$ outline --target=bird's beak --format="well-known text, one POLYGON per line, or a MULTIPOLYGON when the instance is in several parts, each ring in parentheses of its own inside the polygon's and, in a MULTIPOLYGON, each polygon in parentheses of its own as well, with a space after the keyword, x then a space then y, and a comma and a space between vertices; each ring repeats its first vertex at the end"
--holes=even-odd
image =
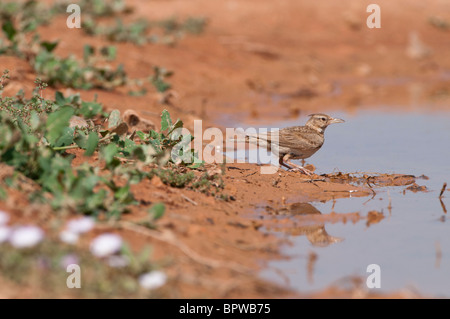
POLYGON ((345 121, 343 119, 333 118, 329 121, 330 124, 337 123, 344 123, 345 121))

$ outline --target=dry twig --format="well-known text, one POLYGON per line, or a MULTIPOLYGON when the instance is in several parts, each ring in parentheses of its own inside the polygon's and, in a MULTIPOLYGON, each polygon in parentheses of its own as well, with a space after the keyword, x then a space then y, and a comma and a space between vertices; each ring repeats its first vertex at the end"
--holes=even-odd
POLYGON ((196 262, 203 265, 214 268, 227 268, 234 271, 248 275, 251 271, 250 269, 241 265, 234 263, 225 261, 221 261, 208 258, 200 255, 194 251, 185 244, 177 239, 175 235, 170 231, 158 232, 160 231, 151 230, 147 228, 128 221, 118 221, 118 225, 124 229, 129 230, 160 241, 167 243, 174 246, 178 248, 185 254, 190 258, 196 262))

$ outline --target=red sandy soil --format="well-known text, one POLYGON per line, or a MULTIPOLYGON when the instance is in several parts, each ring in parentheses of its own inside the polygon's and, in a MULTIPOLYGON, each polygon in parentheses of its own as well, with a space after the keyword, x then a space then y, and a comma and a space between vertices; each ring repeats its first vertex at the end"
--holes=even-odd
MULTIPOLYGON (((130 19, 142 17, 152 20, 170 17, 206 16, 209 22, 205 32, 198 36, 187 36, 171 47, 161 44, 150 44, 139 47, 132 44, 118 44, 118 63, 123 63, 130 78, 149 76, 154 65, 162 66, 176 73, 170 81, 176 94, 169 105, 161 105, 156 95, 150 93, 143 97, 127 96, 128 89, 120 88, 110 92, 99 90, 81 91, 82 98, 89 100, 96 94, 107 109, 133 109, 156 124, 162 109, 167 108, 173 117, 182 119, 188 128, 192 128, 194 119, 203 119, 204 126, 232 127, 236 120, 257 123, 296 118, 313 112, 358 111, 366 107, 378 108, 385 104, 398 105, 398 113, 413 110, 430 112, 449 107, 450 55, 450 31, 434 27, 427 20, 434 16, 450 22, 450 3, 445 1, 377 1, 381 8, 381 29, 369 29, 366 25, 368 1, 349 1, 317 2, 301 0, 241 0, 237 1, 185 0, 128 1, 135 10, 130 19), (416 32, 430 53, 416 58, 407 54, 410 32, 416 32), (425 102, 430 108, 420 109, 425 102)), ((309 182, 308 178, 297 173, 282 171, 273 175, 260 175, 258 166, 249 164, 227 164, 225 170, 225 192, 236 200, 227 202, 193 191, 168 187, 156 179, 142 182, 133 189, 137 199, 166 203, 167 212, 159 222, 157 231, 143 231, 123 224, 119 232, 137 249, 146 244, 152 244, 155 259, 171 259, 166 271, 172 279, 169 293, 170 297, 241 298, 264 297, 270 298, 293 297, 412 297, 406 294, 374 295, 355 287, 348 289, 333 287, 314 295, 305 295, 259 279, 255 274, 267 261, 283 257, 278 250, 284 242, 266 229, 293 226, 273 224, 270 220, 270 212, 259 208, 267 206, 289 210, 290 204, 330 200, 341 197, 371 195, 373 190, 353 186, 344 182, 309 182)), ((62 28, 66 17, 58 17, 49 25, 39 30, 45 40, 61 40, 55 54, 62 55, 74 54, 81 58, 84 43, 98 47, 107 44, 105 40, 85 35, 81 31, 62 28)), ((29 94, 36 76, 25 62, 13 57, 0 56, 1 69, 9 68, 12 77, 3 95, 13 94, 22 87, 29 94)), ((30 220, 45 223, 46 217, 22 201, 20 194, 12 194, 0 207, 15 212, 15 221, 30 220)), ((358 212, 350 212, 341 216, 327 215, 315 219, 319 225, 330 222, 369 222, 373 217, 360 216, 358 212)), ((125 216, 125 221, 139 220, 146 213, 136 206, 130 214, 125 216)), ((21 290, 0 288, 0 296, 21 297, 21 290)), ((46 96, 52 96, 55 88, 45 90, 46 96)), ((298 230, 313 237, 311 230, 298 230)), ((75 164, 85 160, 78 155, 75 164)), ((33 297, 33 292, 27 292, 26 296, 33 297)), ((67 92, 76 91, 58 88, 67 92)))

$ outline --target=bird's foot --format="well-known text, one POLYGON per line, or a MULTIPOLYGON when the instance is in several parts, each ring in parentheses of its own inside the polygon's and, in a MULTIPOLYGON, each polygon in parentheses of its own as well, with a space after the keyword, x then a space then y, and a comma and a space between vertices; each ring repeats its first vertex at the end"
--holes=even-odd
POLYGON ((303 167, 299 166, 295 166, 295 167, 289 169, 288 171, 291 172, 300 172, 305 174, 309 176, 312 176, 313 173, 307 169, 303 167))

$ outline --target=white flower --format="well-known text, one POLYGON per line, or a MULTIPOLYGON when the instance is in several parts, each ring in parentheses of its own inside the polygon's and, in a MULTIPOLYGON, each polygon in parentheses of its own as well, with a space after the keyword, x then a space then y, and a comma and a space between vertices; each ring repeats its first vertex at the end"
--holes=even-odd
POLYGON ((113 254, 117 252, 121 249, 122 245, 122 241, 121 237, 115 234, 102 234, 97 237, 91 242, 90 249, 93 254, 98 257, 105 257, 113 254))
POLYGON ((3 226, 0 225, 0 243, 2 243, 8 240, 9 237, 11 232, 10 228, 3 226))
POLYGON ((167 277, 165 273, 160 271, 151 271, 153 272, 146 273, 140 276, 138 280, 140 286, 144 288, 149 290, 156 289, 162 286, 166 283, 167 279, 167 277))
POLYGON ((10 216, 5 212, 0 210, 0 225, 6 224, 9 220, 10 216))
POLYGON ((44 232, 39 228, 35 226, 24 226, 14 229, 9 238, 11 245, 17 248, 26 248, 34 246, 43 240, 44 236, 44 232))
POLYGON ((73 233, 79 234, 87 232, 91 230, 95 226, 95 222, 93 218, 89 217, 83 217, 81 218, 75 219, 68 222, 67 226, 67 230, 73 233))
POLYGON ((70 244, 76 244, 78 240, 79 236, 77 233, 67 230, 63 230, 59 235, 60 240, 65 243, 70 244))

